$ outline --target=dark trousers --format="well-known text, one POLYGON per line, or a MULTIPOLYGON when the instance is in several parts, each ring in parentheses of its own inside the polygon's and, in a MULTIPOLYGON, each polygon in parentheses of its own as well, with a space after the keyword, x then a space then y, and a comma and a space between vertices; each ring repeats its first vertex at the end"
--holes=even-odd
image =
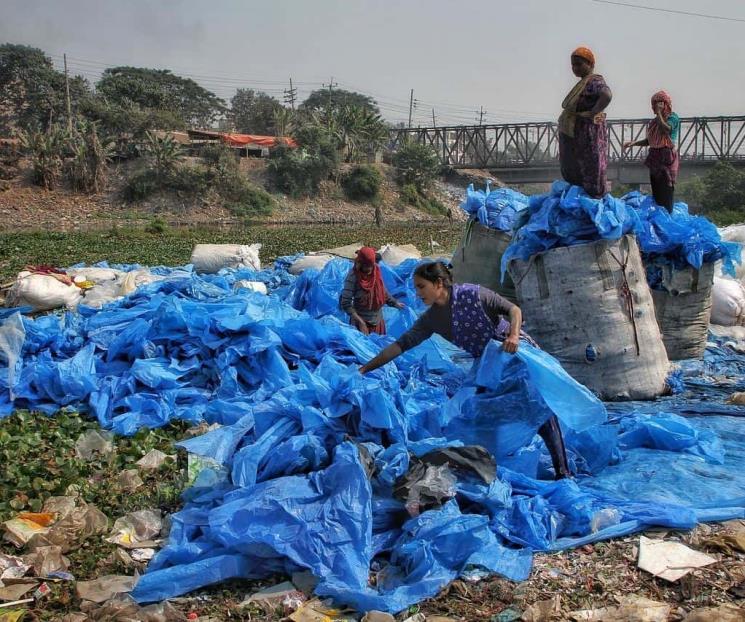
POLYGON ((674 200, 674 186, 668 185, 667 178, 665 175, 650 175, 650 182, 654 199, 656 204, 667 209, 669 213, 672 212, 674 200))
POLYGON ((550 454, 555 474, 555 479, 562 479, 571 476, 562 434, 558 419, 554 414, 538 429, 538 433, 543 440, 550 454))

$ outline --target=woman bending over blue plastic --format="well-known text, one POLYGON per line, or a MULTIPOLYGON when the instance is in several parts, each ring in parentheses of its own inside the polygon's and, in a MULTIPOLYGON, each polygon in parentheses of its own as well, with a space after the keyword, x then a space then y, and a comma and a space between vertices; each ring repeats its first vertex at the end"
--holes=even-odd
MULTIPOLYGON (((522 338, 533 345, 537 345, 527 334, 521 331, 522 315, 518 306, 513 304, 489 289, 471 284, 453 284, 450 270, 441 262, 431 262, 419 265, 414 272, 414 283, 418 297, 429 307, 418 319, 412 327, 395 342, 385 348, 376 356, 360 368, 362 374, 379 368, 436 333, 478 358, 492 338, 501 341, 506 352, 516 353, 522 338)), ((552 415, 538 430, 550 453, 557 480, 570 476, 561 429, 556 416, 552 415)))

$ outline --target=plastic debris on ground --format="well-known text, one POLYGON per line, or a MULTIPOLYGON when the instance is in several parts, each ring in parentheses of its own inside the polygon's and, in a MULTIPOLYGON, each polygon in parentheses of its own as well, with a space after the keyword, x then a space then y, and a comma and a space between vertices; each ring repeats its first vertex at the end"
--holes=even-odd
POLYGON ((641 536, 639 544, 639 552, 638 567, 669 582, 675 582, 693 570, 707 566, 717 562, 715 558, 692 549, 680 543, 657 540, 654 540, 641 536))
MULTIPOLYGON (((318 579, 315 596, 361 611, 397 612, 435 593, 463 573, 492 572, 519 581, 530 575, 533 551, 555 551, 640 531, 651 525, 686 530, 701 521, 745 518, 745 439, 740 429, 742 407, 724 402, 734 391, 744 391, 745 359, 722 337, 714 336, 703 360, 680 364, 684 392, 652 402, 604 405, 565 373, 552 356, 524 344, 514 357, 492 342, 478 362, 445 341, 434 337, 378 371, 361 377, 357 368, 410 326, 423 307, 412 291, 413 258, 381 269, 388 290, 407 307, 384 309, 390 336, 365 336, 353 329, 337 306, 343 280, 352 262, 334 257, 320 270, 309 269, 296 277, 287 273, 285 258, 273 270, 227 269, 201 276, 186 268, 150 270, 160 278, 97 310, 83 305, 77 312, 31 318, 9 313, 0 325, 0 410, 5 416, 20 407, 54 413, 63 407, 80 409, 117 434, 129 435, 176 420, 211 426, 205 433, 179 443, 189 454, 202 458, 180 512, 173 515, 169 538, 131 594, 140 603, 160 601, 233 578, 259 578, 308 571, 318 579), (446 484, 434 507, 419 503, 414 517, 393 490, 414 468, 430 456, 477 445, 497 462, 493 477, 486 471, 459 468, 452 461, 431 480, 446 484), (561 422, 575 479, 554 481, 549 457, 536 431, 554 413, 561 422), (266 284, 269 295, 234 287, 242 279, 266 284)), ((31 517, 32 532, 55 529, 44 517, 31 517)), ((155 468, 168 457, 156 453, 138 467, 155 468)), ((293 615, 310 610, 306 602, 293 615)))

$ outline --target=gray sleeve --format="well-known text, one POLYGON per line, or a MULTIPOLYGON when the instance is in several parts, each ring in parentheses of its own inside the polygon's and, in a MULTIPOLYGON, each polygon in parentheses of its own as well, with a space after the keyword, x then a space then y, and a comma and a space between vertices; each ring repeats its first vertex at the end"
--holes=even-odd
POLYGON ((344 284, 340 298, 340 307, 347 314, 352 315, 354 311, 354 295, 356 287, 356 277, 353 270, 350 271, 345 279, 344 284))
POLYGON ((490 289, 483 287, 479 287, 479 297, 483 308, 489 318, 495 325, 499 323, 501 316, 505 316, 508 320, 511 309, 517 305, 515 305, 490 289))
POLYGON ((434 331, 431 327, 429 320, 429 309, 419 317, 411 328, 399 338, 396 342, 403 352, 409 350, 423 342, 432 335, 434 331))

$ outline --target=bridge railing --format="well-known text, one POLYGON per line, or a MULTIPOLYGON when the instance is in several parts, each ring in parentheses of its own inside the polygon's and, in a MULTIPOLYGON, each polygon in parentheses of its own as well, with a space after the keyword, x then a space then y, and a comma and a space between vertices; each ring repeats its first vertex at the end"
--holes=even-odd
MULTIPOLYGON (((557 124, 553 122, 530 122, 490 125, 433 127, 429 128, 408 128, 391 130, 389 147, 393 152, 405 141, 410 140, 429 145, 438 153, 442 164, 456 168, 509 168, 555 166, 558 162, 558 135, 557 124)), ((745 116, 732 117, 682 117, 677 147, 682 161, 703 162, 718 160, 745 161, 745 116)), ((608 160, 614 163, 639 163, 646 157, 646 148, 634 148, 624 152, 622 148, 623 142, 644 139, 649 119, 617 119, 608 121, 608 160)))

